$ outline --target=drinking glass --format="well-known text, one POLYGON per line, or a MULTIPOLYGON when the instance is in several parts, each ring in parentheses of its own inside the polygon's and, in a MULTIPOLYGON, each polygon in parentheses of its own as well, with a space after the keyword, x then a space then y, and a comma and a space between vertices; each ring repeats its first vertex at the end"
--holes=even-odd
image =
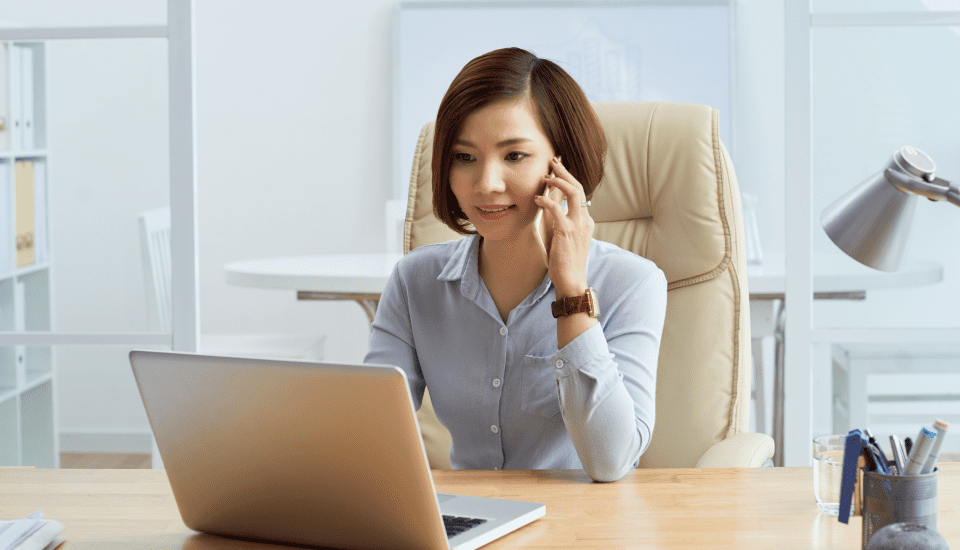
MULTIPOLYGON (((814 492, 818 507, 825 513, 833 515, 839 515, 839 506, 841 486, 843 457, 846 435, 825 435, 813 439, 814 475, 814 492)), ((854 508, 851 503, 851 513, 854 508)))

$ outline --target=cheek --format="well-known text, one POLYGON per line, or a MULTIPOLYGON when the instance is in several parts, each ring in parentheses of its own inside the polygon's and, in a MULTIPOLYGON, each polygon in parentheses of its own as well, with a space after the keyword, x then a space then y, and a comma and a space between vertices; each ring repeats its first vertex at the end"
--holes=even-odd
POLYGON ((537 167, 532 166, 525 169, 522 174, 517 174, 516 180, 518 183, 517 187, 518 191, 525 195, 529 196, 532 202, 532 195, 541 194, 545 184, 544 177, 547 172, 537 167))
POLYGON ((448 178, 448 182, 450 189, 457 201, 461 204, 469 197, 470 191, 470 186, 463 174, 459 174, 452 169, 448 178))

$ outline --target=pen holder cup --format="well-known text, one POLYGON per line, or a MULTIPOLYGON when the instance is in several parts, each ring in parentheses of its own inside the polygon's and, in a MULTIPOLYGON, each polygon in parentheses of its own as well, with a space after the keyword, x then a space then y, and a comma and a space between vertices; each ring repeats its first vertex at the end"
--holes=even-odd
POLYGON ((936 530, 937 510, 938 468, 931 473, 919 475, 888 475, 865 471, 863 473, 862 549, 866 550, 871 537, 875 532, 889 524, 907 522, 923 525, 932 530, 936 530))

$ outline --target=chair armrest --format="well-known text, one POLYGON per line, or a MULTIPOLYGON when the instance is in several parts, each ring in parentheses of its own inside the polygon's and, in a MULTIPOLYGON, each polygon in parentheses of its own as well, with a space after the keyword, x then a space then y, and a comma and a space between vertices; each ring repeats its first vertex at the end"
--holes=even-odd
POLYGON ((757 433, 741 433, 725 439, 713 445, 700 459, 695 467, 702 468, 730 468, 759 467, 774 455, 774 441, 769 435, 757 433))

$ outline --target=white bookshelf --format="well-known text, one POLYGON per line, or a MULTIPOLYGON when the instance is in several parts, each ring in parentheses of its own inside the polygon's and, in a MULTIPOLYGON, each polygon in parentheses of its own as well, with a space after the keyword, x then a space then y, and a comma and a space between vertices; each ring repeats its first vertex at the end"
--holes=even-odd
MULTIPOLYGON (((0 41, 0 87, 0 111, 4 127, 0 134, 0 187, 2 211, 0 232, 0 331, 50 331, 52 314, 51 285, 51 260, 47 211, 49 154, 47 149, 45 44, 41 42, 0 41), (24 237, 24 224, 30 229, 28 238, 24 237)), ((0 466, 19 465, 53 468, 59 466, 54 364, 52 347, 19 345, 0 346, 0 466)))
MULTIPOLYGON (((61 332, 52 327, 51 254, 32 267, 6 267, 0 262, 0 464, 15 463, 57 466, 59 450, 56 402, 55 350, 59 346, 165 346, 177 351, 196 351, 199 338, 199 297, 197 186, 195 104, 195 0, 167 0, 167 20, 166 25, 65 27, 0 27, 0 43, 28 44, 43 51, 47 41, 157 38, 166 40, 168 58, 169 128, 172 292, 173 296, 171 330, 167 332, 61 332)), ((46 68, 34 74, 33 110, 40 109, 34 120, 34 147, 20 148, 0 142, 0 166, 9 172, 17 157, 49 160, 46 144, 46 68)), ((2 231, 11 232, 13 205, 12 192, 7 190, 0 207, 4 214, 0 221, 0 259, 8 256, 2 231)), ((159 455, 154 444, 154 467, 161 467, 159 455)), ((48 196, 49 182, 40 190, 48 196)))

